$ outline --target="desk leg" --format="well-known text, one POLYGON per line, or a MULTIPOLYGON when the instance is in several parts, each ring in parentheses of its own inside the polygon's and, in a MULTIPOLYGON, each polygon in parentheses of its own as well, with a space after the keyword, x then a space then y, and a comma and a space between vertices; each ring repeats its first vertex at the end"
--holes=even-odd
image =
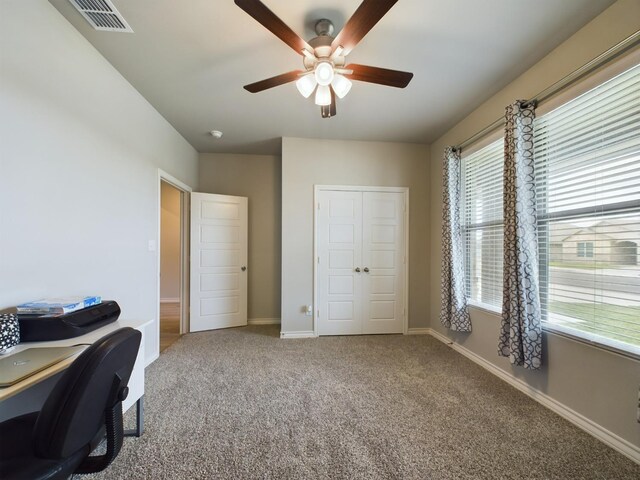
POLYGON ((144 399, 144 395, 137 400, 136 405, 136 428, 123 431, 125 437, 129 436, 140 437, 144 430, 144 408, 143 403, 144 399))

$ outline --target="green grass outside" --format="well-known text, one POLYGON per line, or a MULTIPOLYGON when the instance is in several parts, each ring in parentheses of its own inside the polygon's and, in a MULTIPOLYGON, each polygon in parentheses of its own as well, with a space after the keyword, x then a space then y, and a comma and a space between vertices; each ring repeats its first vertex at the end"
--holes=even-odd
POLYGON ((595 321, 596 317, 600 326, 606 328, 609 333, 604 336, 640 347, 640 307, 621 306, 606 304, 595 304, 552 301, 550 305, 550 312, 581 320, 586 323, 571 323, 569 327, 584 331, 602 335, 601 328, 596 328, 595 321))
POLYGON ((616 268, 620 266, 618 265, 601 262, 592 261, 590 262, 563 262, 553 261, 548 263, 551 267, 568 268, 572 268, 590 270, 606 268, 616 268))

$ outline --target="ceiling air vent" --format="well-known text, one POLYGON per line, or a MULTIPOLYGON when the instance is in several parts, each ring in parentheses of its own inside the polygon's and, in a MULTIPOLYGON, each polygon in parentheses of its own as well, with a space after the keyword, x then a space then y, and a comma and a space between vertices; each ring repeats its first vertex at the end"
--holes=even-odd
POLYGON ((102 31, 127 32, 134 32, 112 3, 111 0, 69 0, 72 4, 92 26, 94 29, 102 31))

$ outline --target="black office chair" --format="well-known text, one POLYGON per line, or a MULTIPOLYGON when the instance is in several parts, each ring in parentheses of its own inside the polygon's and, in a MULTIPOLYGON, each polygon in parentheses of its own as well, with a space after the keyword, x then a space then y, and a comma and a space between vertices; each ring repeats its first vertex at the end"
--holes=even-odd
POLYGON ((127 327, 108 334, 87 348, 65 371, 46 400, 40 412, 35 412, 10 419, 0 424, 0 478, 7 479, 51 480, 68 478, 73 473, 93 473, 105 469, 119 453, 123 440, 122 402, 129 392, 127 386, 142 338, 139 331, 127 327), (98 456, 88 456, 105 437, 106 430, 106 454, 98 456))

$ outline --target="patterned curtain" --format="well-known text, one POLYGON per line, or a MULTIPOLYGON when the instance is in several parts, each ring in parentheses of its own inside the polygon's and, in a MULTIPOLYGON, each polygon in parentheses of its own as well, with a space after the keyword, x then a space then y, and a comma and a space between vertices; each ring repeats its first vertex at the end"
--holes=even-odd
POLYGON ((504 249, 503 298, 501 328, 499 343, 499 355, 509 358, 511 364, 522 366, 529 369, 539 369, 541 365, 542 343, 541 312, 539 292, 537 223, 533 138, 535 106, 518 101, 506 108, 504 171, 504 249))
POLYGON ((443 248, 441 293, 442 297, 441 312, 440 318, 442 325, 454 331, 471 332, 471 322, 467 308, 464 285, 463 253, 460 220, 460 183, 461 169, 460 152, 451 147, 446 147, 443 162, 443 212, 442 235, 443 248))

